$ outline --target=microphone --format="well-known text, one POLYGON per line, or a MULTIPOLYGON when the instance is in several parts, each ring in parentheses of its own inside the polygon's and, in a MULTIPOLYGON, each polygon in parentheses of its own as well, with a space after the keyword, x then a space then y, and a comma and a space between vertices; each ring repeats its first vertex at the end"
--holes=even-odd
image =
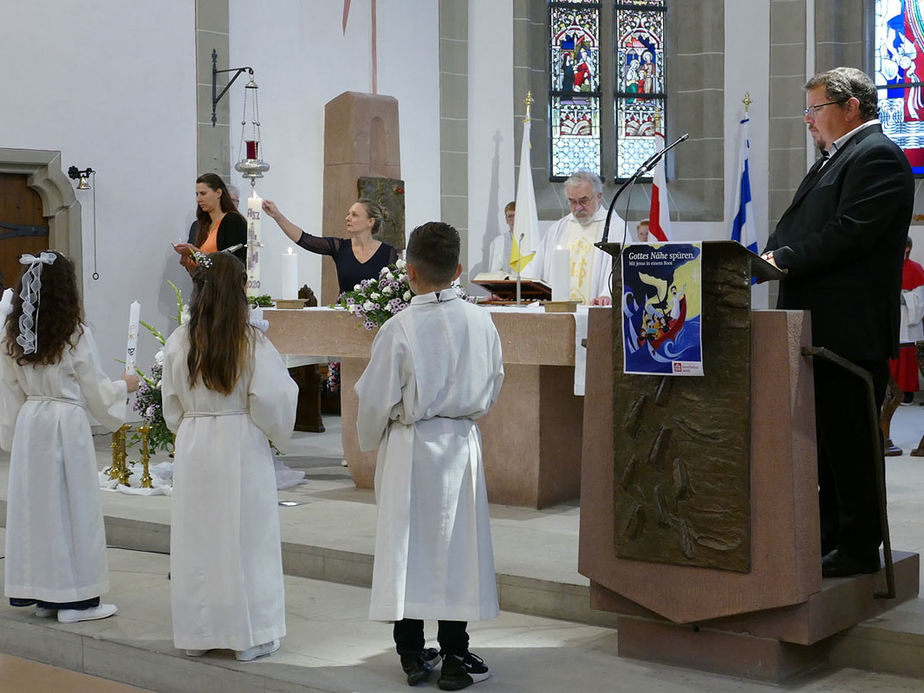
POLYGON ((669 145, 656 153, 651 157, 641 166, 637 175, 641 175, 653 169, 657 164, 666 154, 670 150, 680 143, 688 139, 690 133, 685 133, 669 145))
POLYGON ((609 206, 601 241, 594 246, 600 247, 607 242, 611 219, 616 202, 622 192, 630 185, 636 182, 638 178, 653 169, 661 159, 665 156, 668 151, 689 138, 689 133, 685 133, 669 145, 651 156, 638 168, 632 176, 623 183, 614 196, 609 206))

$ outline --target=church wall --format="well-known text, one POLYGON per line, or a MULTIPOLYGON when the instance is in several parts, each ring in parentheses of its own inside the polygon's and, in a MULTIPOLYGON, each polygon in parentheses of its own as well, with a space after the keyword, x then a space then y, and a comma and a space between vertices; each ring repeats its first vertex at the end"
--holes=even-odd
MULTIPOLYGON (((82 218, 83 291, 87 320, 96 335, 105 368, 112 376, 121 370, 114 358, 124 358, 126 328, 130 301, 137 298, 142 303, 142 318, 169 330, 168 314, 176 307, 165 279, 184 280, 169 243, 184 234, 194 204, 193 185, 196 169, 194 4, 186 0, 165 0, 155 3, 126 3, 121 0, 96 0, 92 3, 64 3, 51 0, 0 0, 0 56, 4 65, 4 107, 0 116, 0 147, 59 150, 63 169, 71 165, 97 170, 95 180, 98 282, 90 278, 94 268, 93 191, 76 191, 82 218)), ((146 370, 155 350, 153 339, 141 336, 139 366, 146 370)))
POLYGON ((514 127, 522 131, 522 115, 514 119, 514 99, 523 102, 525 93, 511 97, 513 90, 513 23, 512 0, 469 0, 469 44, 468 211, 468 265, 464 270, 471 276, 487 270, 488 250, 491 241, 500 234, 509 233, 504 217, 504 206, 515 197, 514 167, 520 153, 514 147, 514 127))
MULTIPOLYGON (((342 28, 342 0, 280 0, 256 5, 244 0, 229 0, 231 65, 253 65, 258 89, 264 159, 272 166, 255 188, 261 197, 273 199, 288 218, 311 234, 321 235, 323 189, 324 105, 344 91, 372 93, 371 42, 371 13, 369 0, 353 0, 345 34, 342 28)), ((428 0, 377 0, 377 93, 398 98, 402 177, 406 182, 406 229, 439 216, 438 16, 436 5, 428 0)), ((263 218, 264 263, 263 278, 267 293, 276 296, 281 288, 281 255, 291 243, 271 219, 263 218)), ((231 162, 238 161, 243 91, 236 83, 231 93, 231 162)), ((306 252, 299 252, 299 284, 307 283, 318 293, 320 286, 320 257, 306 252)), ((249 184, 233 172, 232 177, 246 195, 249 184)))

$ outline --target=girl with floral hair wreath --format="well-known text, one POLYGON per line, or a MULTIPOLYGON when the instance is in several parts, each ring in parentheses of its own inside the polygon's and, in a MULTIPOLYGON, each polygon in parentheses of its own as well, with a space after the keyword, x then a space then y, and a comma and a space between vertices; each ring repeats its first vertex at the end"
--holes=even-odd
POLYGON ((0 349, 0 446, 11 451, 6 532, 5 593, 14 607, 36 605, 35 615, 70 622, 105 618, 117 612, 116 605, 100 603, 100 596, 109 590, 96 452, 92 440, 88 413, 111 431, 120 428, 127 415, 127 394, 138 388, 138 376, 127 373, 112 381, 103 371, 91 330, 84 324, 73 263, 61 253, 50 251, 20 257, 24 270, 14 294, 0 349))
POLYGON ((275 652, 285 632, 285 608, 275 470, 268 437, 281 446, 291 435, 294 426, 297 389, 274 346, 249 321, 244 265, 231 254, 219 252, 198 258, 192 277, 194 286, 189 319, 170 336, 165 344, 162 386, 164 418, 176 437, 171 527, 171 600, 175 646, 190 656, 200 656, 212 649, 232 649, 239 661, 249 661, 275 652))

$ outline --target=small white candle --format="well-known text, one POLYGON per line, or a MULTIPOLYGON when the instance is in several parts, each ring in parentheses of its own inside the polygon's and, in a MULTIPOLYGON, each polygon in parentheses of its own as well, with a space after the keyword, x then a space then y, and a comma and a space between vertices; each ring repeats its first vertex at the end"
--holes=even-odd
POLYGON ((251 196, 247 201, 247 223, 248 227, 247 244, 247 260, 246 264, 247 274, 247 286, 246 293, 248 297, 262 296, 260 271, 261 227, 262 201, 254 190, 251 196))
POLYGON ((130 312, 126 352, 125 367, 125 372, 131 374, 135 373, 137 341, 140 322, 140 302, 134 301, 130 306, 130 312))
POLYGON ((281 298, 285 300, 293 300, 298 298, 298 256, 293 253, 292 247, 288 247, 287 253, 282 254, 282 294, 281 298))
POLYGON ((552 301, 565 301, 570 300, 570 252, 568 248, 563 248, 559 247, 552 250, 550 282, 552 293, 552 301))

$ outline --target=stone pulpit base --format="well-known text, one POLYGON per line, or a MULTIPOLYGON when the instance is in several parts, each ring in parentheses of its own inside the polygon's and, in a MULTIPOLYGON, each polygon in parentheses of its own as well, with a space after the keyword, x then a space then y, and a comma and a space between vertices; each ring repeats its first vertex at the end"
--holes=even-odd
POLYGON ((586 385, 582 467, 579 571, 591 580, 591 607, 620 614, 618 625, 619 655, 770 681, 779 681, 823 663, 835 635, 918 594, 919 555, 894 551, 897 599, 883 600, 872 596, 884 590, 884 573, 832 580, 821 580, 812 376, 811 362, 800 355, 800 349, 811 342, 809 317, 801 312, 763 311, 751 312, 750 417, 750 566, 746 571, 618 558, 614 549, 615 489, 613 423, 620 420, 625 403, 613 400, 613 335, 619 336, 619 324, 613 325, 612 311, 590 311, 587 372, 596 374, 586 385))

